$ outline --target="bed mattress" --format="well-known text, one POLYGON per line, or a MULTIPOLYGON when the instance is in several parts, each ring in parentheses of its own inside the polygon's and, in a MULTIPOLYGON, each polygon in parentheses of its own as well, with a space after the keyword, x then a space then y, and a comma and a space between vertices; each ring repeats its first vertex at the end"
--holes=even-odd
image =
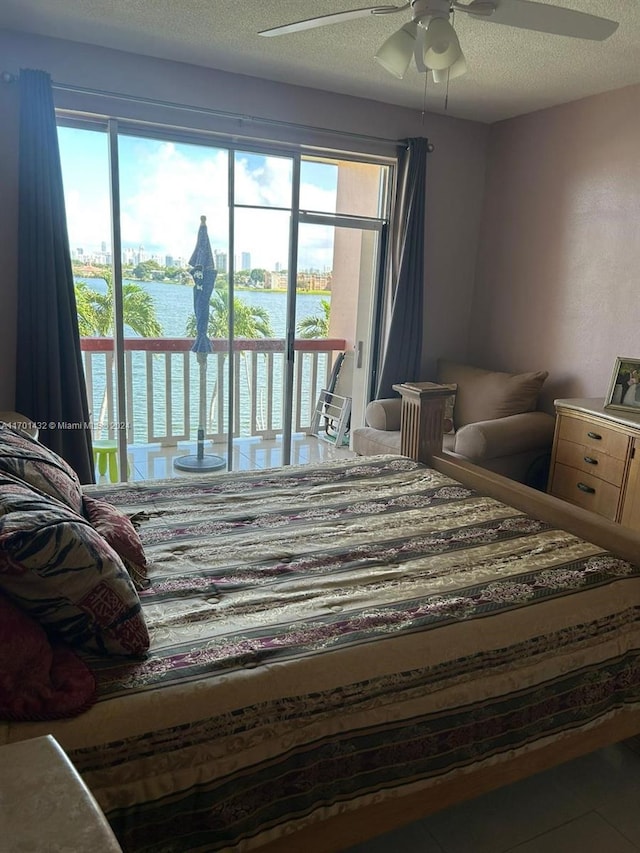
POLYGON ((56 723, 2 723, 4 742, 50 733, 56 736, 100 803, 125 851, 248 851, 295 829, 365 804, 424 789, 483 764, 496 763, 594 724, 640 702, 639 567, 403 457, 382 456, 311 466, 88 489, 130 513, 145 513, 140 532, 151 566, 151 587, 140 595, 153 646, 146 660, 88 658, 99 682, 99 702, 81 717, 56 723))

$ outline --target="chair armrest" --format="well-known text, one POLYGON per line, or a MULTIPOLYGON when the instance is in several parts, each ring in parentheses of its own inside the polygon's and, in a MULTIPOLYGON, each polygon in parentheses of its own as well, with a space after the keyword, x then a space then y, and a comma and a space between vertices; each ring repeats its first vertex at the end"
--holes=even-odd
POLYGON ((367 425, 376 429, 387 431, 400 431, 401 419, 402 400, 399 397, 376 400, 369 403, 365 411, 365 420, 367 425))
POLYGON ((544 412, 535 411, 469 424, 461 428, 455 435, 454 452, 474 461, 479 461, 514 455, 533 450, 550 448, 553 441, 555 421, 554 417, 544 412))

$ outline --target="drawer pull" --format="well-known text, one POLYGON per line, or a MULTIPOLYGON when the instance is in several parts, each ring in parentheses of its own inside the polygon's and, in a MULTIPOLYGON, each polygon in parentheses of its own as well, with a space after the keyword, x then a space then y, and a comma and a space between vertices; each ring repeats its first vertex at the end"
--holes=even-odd
POLYGON ((596 433, 590 431, 587 434, 588 437, 595 440, 601 440, 602 436, 596 433))
POLYGON ((593 465, 597 465, 598 464, 598 460, 588 456, 584 456, 584 461, 589 464, 593 465))
POLYGON ((596 490, 596 489, 581 482, 577 482, 577 488, 584 492, 590 494, 594 494, 596 490))

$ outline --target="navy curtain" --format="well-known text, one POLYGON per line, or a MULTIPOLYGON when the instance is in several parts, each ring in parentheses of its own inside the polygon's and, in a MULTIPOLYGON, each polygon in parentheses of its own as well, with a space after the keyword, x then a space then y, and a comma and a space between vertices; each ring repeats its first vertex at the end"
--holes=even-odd
POLYGON ((75 469, 82 483, 94 482, 89 412, 82 366, 72 270, 68 240, 60 159, 50 76, 43 71, 21 70, 20 75, 18 285, 18 329, 16 409, 36 422, 48 425, 39 431, 39 440, 64 458, 75 469))
POLYGON ((376 390, 376 399, 396 396, 391 385, 403 382, 419 380, 422 360, 423 319, 426 165, 429 140, 422 138, 409 139, 400 159, 394 220, 395 226, 392 244, 392 303, 387 338, 376 390))

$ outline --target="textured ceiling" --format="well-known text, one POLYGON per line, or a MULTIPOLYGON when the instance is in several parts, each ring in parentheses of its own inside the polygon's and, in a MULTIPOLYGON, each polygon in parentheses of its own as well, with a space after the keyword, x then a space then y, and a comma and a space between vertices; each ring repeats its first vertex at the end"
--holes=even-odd
MULTIPOLYGON (((402 81, 392 77, 373 60, 373 54, 390 34, 411 18, 407 11, 391 16, 370 17, 276 38, 260 38, 257 31, 303 18, 366 6, 366 0, 171 0, 0 0, 0 28, 56 37, 342 93, 435 112, 445 111, 445 87, 429 83, 425 94, 425 78, 412 67, 402 81)), ((450 83, 447 111, 449 115, 490 122, 640 82, 640 0, 546 0, 554 4, 620 21, 619 29, 605 42, 594 42, 537 33, 489 23, 458 12, 454 23, 469 66, 468 74, 450 83)))

